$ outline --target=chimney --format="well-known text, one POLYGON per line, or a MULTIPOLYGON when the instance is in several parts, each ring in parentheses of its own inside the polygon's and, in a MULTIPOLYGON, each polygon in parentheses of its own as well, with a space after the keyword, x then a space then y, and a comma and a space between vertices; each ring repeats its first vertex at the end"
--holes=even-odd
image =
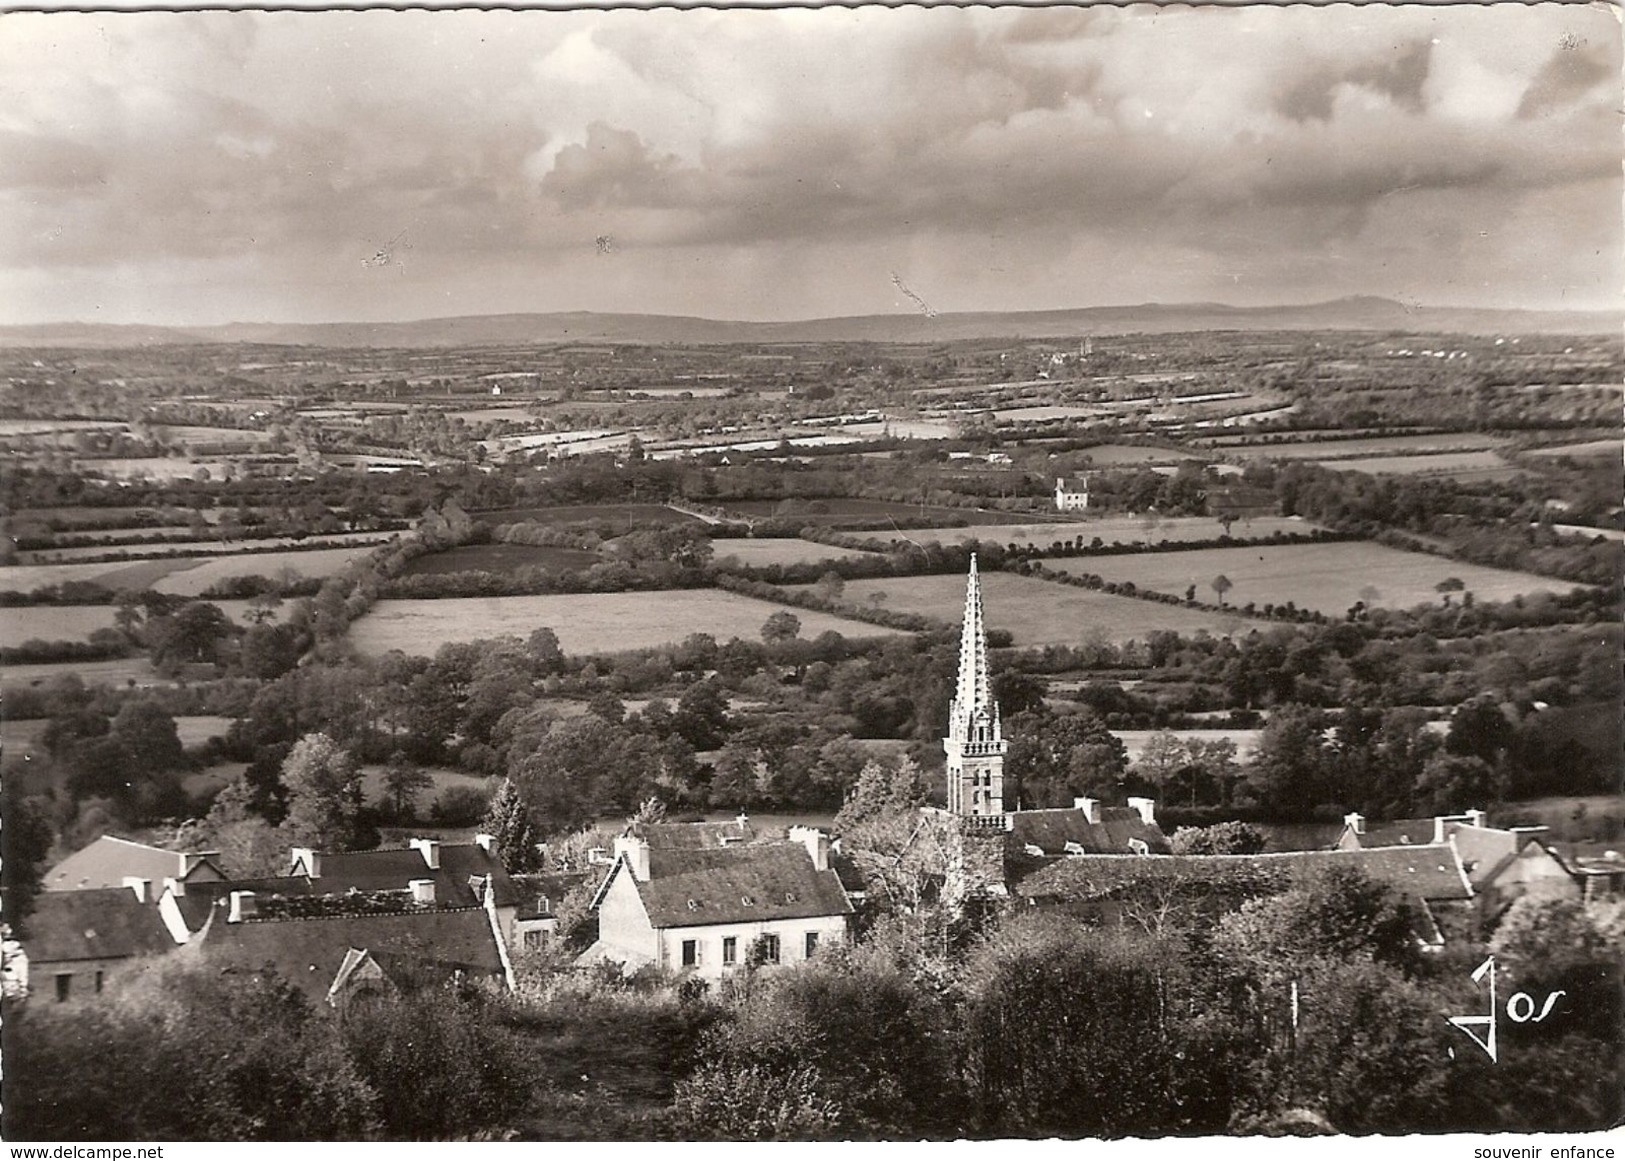
POLYGON ((1345 826, 1356 835, 1362 835, 1366 833, 1364 816, 1357 812, 1351 812, 1344 817, 1345 826))
POLYGON ((475 844, 488 854, 495 854, 495 839, 493 835, 480 833, 474 836, 474 840, 475 844))
POLYGON ((1156 825, 1154 799, 1143 797, 1127 797, 1127 803, 1128 807, 1138 812, 1145 825, 1150 826, 1156 825))
POLYGON ((747 813, 742 809, 734 821, 742 829, 748 826, 749 820, 747 813))
POLYGON ((431 906, 436 902, 435 880, 431 879, 416 879, 409 882, 409 887, 411 891, 414 905, 431 906))
POLYGON ((409 839, 409 848, 420 851, 428 868, 434 870, 440 870, 440 844, 438 840, 417 838, 409 839))
POLYGON ((206 860, 219 858, 219 851, 206 850, 200 852, 180 853, 179 857, 180 871, 180 877, 183 878, 189 875, 202 863, 206 860))
POLYGON ((650 877, 650 867, 649 848, 645 839, 629 836, 622 836, 615 839, 615 852, 617 856, 623 856, 635 880, 639 882, 648 882, 650 877))
POLYGON ((1082 812, 1088 822, 1093 824, 1100 822, 1100 803, 1097 799, 1086 797, 1074 798, 1074 808, 1082 812))
POLYGON ((1486 812, 1480 809, 1471 809, 1465 812, 1465 816, 1467 825, 1477 828, 1485 828, 1487 825, 1487 816, 1486 812))
POLYGON ((132 889, 138 902, 145 903, 149 901, 149 894, 150 880, 135 876, 126 875, 122 879, 122 886, 132 889))
POLYGON ((821 872, 830 869, 830 837, 818 828, 797 825, 789 828, 788 836, 791 841, 803 844, 807 849, 816 870, 821 872))
POLYGON ((229 897, 230 910, 228 916, 228 922, 237 923, 254 917, 257 912, 257 907, 255 893, 251 891, 232 891, 229 897))
POLYGON ((292 873, 297 874, 301 873, 312 879, 320 878, 321 862, 321 853, 312 848, 303 848, 295 847, 291 849, 292 873))
POLYGON ((177 897, 183 897, 185 894, 185 886, 184 881, 173 877, 165 877, 163 880, 163 890, 177 897))

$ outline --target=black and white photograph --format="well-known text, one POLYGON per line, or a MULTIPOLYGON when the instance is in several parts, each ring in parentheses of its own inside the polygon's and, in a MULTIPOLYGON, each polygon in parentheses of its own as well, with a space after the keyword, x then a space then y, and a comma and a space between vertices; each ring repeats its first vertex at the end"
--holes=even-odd
POLYGON ((0 1137, 51 1146, 120 1142, 157 1161, 171 1144, 296 1141, 525 1143, 970 1142, 1160 1158, 1291 1137, 1315 1153, 1601 1161, 1625 1146, 1625 258, 1621 10, 1604 3, 636 7, 0 12, 0 1137))

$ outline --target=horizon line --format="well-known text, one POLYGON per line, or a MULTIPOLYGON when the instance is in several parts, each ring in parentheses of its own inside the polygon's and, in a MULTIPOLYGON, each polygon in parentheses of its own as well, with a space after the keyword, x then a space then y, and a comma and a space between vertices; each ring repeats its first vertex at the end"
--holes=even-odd
POLYGON ((680 320, 722 325, 788 326, 859 320, 918 318, 928 324, 934 320, 980 316, 1029 316, 1131 310, 1199 308, 1238 311, 1304 310, 1350 303, 1382 303, 1410 313, 1421 311, 1461 311, 1498 313, 1610 315, 1625 316, 1625 301, 1614 307, 1554 307, 1466 305, 1457 303, 1409 302, 1379 294, 1351 294, 1328 299, 1248 305, 1212 300, 1150 301, 1040 308, 943 310, 926 314, 918 310, 877 311, 842 315, 820 315, 765 319, 732 318, 638 310, 557 309, 553 310, 494 310, 468 314, 430 315, 394 319, 261 320, 235 319, 223 322, 114 322, 85 318, 29 322, 0 322, 0 330, 89 326, 177 330, 243 327, 332 327, 405 326, 516 317, 612 317, 680 320))

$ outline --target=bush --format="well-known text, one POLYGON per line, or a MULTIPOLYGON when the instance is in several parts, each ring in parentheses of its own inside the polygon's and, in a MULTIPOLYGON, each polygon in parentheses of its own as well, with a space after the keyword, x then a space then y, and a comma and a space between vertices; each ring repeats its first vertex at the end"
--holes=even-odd
POLYGON ((522 1112, 536 1072, 519 1037, 499 1019, 498 1009, 476 992, 461 993, 442 985, 353 1006, 342 1019, 342 1038, 360 1074, 378 1095, 383 1136, 400 1139, 443 1139, 449 1136, 499 1131, 522 1112))
POLYGON ((474 826, 483 818, 489 805, 490 793, 485 789, 469 786, 453 786, 442 792, 431 810, 431 819, 437 826, 454 827, 474 826))
POLYGON ((803 1067, 780 1073, 766 1066, 714 1060, 677 1084, 674 1099, 675 1122, 684 1137, 735 1140, 795 1140, 826 1139, 839 1135, 848 1118, 837 1100, 827 1093, 825 1083, 816 1068, 803 1067))

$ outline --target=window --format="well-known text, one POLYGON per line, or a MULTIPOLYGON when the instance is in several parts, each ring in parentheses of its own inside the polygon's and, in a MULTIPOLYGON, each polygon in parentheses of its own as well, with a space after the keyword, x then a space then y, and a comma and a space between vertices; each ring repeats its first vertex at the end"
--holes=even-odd
POLYGON ((544 930, 537 929, 523 931, 523 947, 528 950, 538 950, 545 947, 547 934, 544 930))
POLYGON ((765 934, 760 937, 762 963, 780 963, 780 939, 778 935, 770 934, 765 934))
POLYGON ((71 974, 57 974, 55 978, 55 989, 57 1002, 64 1002, 69 998, 71 983, 71 974))
POLYGON ((96 971, 94 979, 94 988, 96 993, 99 994, 103 991, 104 973, 100 971, 96 971))
POLYGON ((737 963, 737 937, 723 937, 722 944, 722 962, 726 967, 737 963))
POLYGON ((684 940, 681 947, 682 967, 691 968, 697 966, 700 960, 699 940, 684 940))
POLYGON ((814 954, 818 946, 819 938, 819 933, 814 931, 805 933, 804 944, 804 957, 810 959, 814 954))

